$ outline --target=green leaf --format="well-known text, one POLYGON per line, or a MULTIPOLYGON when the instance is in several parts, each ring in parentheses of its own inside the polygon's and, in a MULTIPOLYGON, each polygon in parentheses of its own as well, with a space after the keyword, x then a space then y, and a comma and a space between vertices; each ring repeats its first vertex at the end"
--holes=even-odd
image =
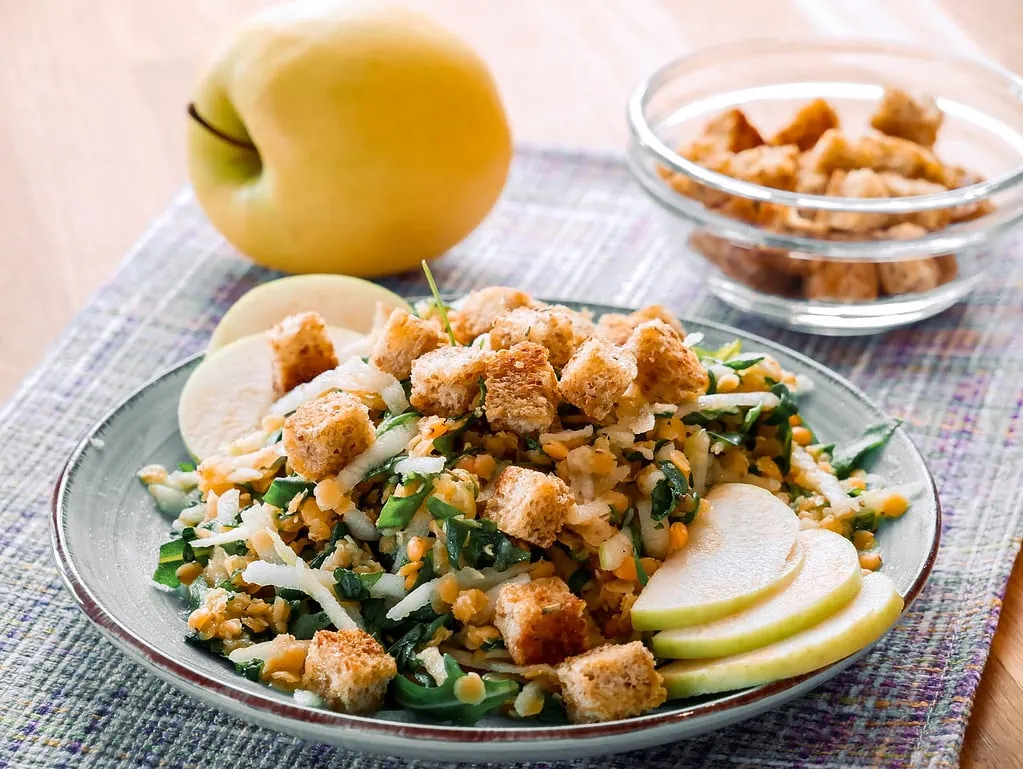
POLYGON ((388 654, 395 658, 398 665, 399 672, 412 672, 422 665, 414 656, 423 646, 432 639, 437 630, 448 622, 450 615, 445 614, 437 617, 429 623, 422 623, 416 624, 387 649, 388 654))
POLYGON ((401 413, 387 417, 376 429, 376 436, 378 437, 400 425, 422 416, 420 412, 414 409, 410 409, 401 413))
POLYGON ((712 369, 708 367, 706 371, 708 378, 708 386, 706 392, 708 395, 717 393, 718 384, 716 375, 712 369))
POLYGON ((639 530, 638 520, 634 520, 628 530, 633 543, 633 549, 632 554, 639 584, 644 587, 647 585, 649 578, 641 562, 642 539, 639 530))
POLYGON ((192 463, 188 462, 179 462, 178 465, 178 469, 182 472, 194 472, 196 469, 196 465, 192 463))
POLYGON ((713 439, 729 444, 736 447, 740 447, 744 444, 746 437, 745 433, 733 432, 720 433, 709 430, 707 430, 707 434, 713 439))
POLYGON ((369 480, 379 476, 385 475, 389 476, 394 474, 394 466, 400 461, 407 458, 407 454, 403 452, 394 456, 375 467, 370 469, 363 477, 363 481, 369 480))
POLYGON ((235 672, 254 682, 259 682, 264 665, 264 660, 260 659, 253 659, 245 662, 235 664, 235 672))
POLYGON ((426 503, 427 509, 434 518, 442 520, 459 516, 464 516, 464 512, 450 504, 442 500, 438 497, 434 496, 429 498, 426 503))
POLYGON ((758 404, 748 410, 744 418, 740 429, 743 434, 748 434, 755 424, 762 412, 763 408, 763 404, 758 404))
POLYGON ((769 390, 779 398, 779 403, 764 421, 765 425, 774 425, 777 429, 777 437, 782 446, 782 452, 775 459, 783 475, 789 472, 791 465, 792 428, 789 422, 790 417, 798 414, 798 405, 787 386, 782 383, 775 383, 769 390))
POLYGON ((153 581, 170 588, 177 588, 181 584, 176 575, 176 571, 181 565, 194 561, 198 561, 205 565, 212 551, 211 547, 193 547, 190 543, 197 538, 193 527, 187 527, 182 532, 181 537, 161 545, 158 552, 158 564, 152 576, 153 581))
POLYGON ((338 521, 334 526, 332 530, 331 537, 329 542, 320 553, 310 560, 309 564, 310 568, 319 569, 323 563, 334 551, 338 542, 348 534, 348 526, 342 521, 338 521))
POLYGON ((426 260, 422 260, 421 264, 439 314, 452 346, 459 346, 457 342, 447 315, 447 308, 442 300, 437 286, 426 260))
POLYGON ((419 488, 413 493, 403 497, 392 494, 387 500, 383 507, 376 523, 377 530, 390 529, 400 529, 407 526, 424 500, 432 489, 435 475, 415 473, 408 476, 404 483, 405 487, 416 480, 420 481, 419 488))
POLYGON ((590 574, 586 568, 580 568, 573 572, 567 580, 567 586, 572 593, 578 596, 580 595, 584 587, 590 580, 590 574))
POLYGON ((751 367, 764 360, 764 356, 760 356, 756 357, 752 357, 732 360, 723 362, 724 365, 736 372, 742 371, 751 367))
POLYGON ((876 532, 878 525, 878 517, 875 511, 865 510, 858 513, 852 520, 852 531, 858 531, 863 530, 872 532, 876 532))
POLYGON ((451 459, 457 455, 456 445, 457 441, 466 431, 470 426, 476 422, 476 417, 470 414, 462 419, 462 423, 433 441, 433 446, 436 451, 447 459, 451 459))
POLYGON ((531 560, 531 551, 518 547, 501 531, 494 522, 486 519, 466 519, 462 517, 447 518, 444 525, 446 532, 445 543, 449 559, 453 567, 457 567, 461 560, 466 565, 477 569, 491 566, 500 571, 505 570, 515 563, 531 560))
POLYGON ((496 680, 484 675, 483 680, 486 692, 483 701, 476 705, 461 702, 455 695, 455 683, 466 674, 451 655, 443 655, 447 678, 442 686, 423 686, 402 675, 394 677, 391 689, 394 700, 401 706, 440 721, 448 721, 463 725, 472 725, 488 713, 503 704, 516 695, 519 690, 519 684, 511 680, 496 680))
MULTIPOLYGON (((336 590, 340 598, 355 601, 362 601, 369 598, 369 585, 362 579, 363 575, 356 573, 349 569, 343 568, 338 568, 333 571, 336 584, 336 590)), ((373 582, 380 578, 377 574, 373 582)))
POLYGON ((290 476, 274 479, 270 487, 264 495, 264 502, 285 511, 294 497, 302 492, 311 493, 316 485, 299 476, 290 476))
POLYGON ((680 510, 684 511, 683 523, 689 523, 695 517, 696 507, 691 504, 689 479, 671 462, 666 460, 661 460, 656 464, 665 477, 656 484, 651 495, 652 508, 651 517, 655 520, 661 520, 674 515, 680 510), (690 497, 690 504, 686 505, 687 497, 690 497), (692 507, 692 512, 688 511, 688 507, 692 507))
POLYGON ((836 445, 831 454, 831 464, 837 476, 841 479, 848 477, 852 471, 860 467, 862 463, 872 452, 883 447, 889 440, 894 432, 901 424, 901 420, 893 419, 869 427, 857 438, 848 442, 836 445))
POLYGON ((332 628, 333 624, 326 612, 321 611, 313 613, 300 613, 289 621, 288 632, 297 639, 302 640, 311 640, 317 631, 332 628))

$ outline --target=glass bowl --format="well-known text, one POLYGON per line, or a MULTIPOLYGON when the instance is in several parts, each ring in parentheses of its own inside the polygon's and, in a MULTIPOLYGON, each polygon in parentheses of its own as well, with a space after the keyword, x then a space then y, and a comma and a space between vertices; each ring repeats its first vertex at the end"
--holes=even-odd
POLYGON ((726 303, 791 328, 827 335, 868 334, 911 323, 943 311, 968 294, 982 279, 992 253, 1023 220, 1023 80, 995 65, 890 42, 816 39, 748 41, 717 46, 670 62, 641 83, 628 101, 629 164, 634 177, 662 213, 670 243, 683 254, 709 266, 708 288, 726 303), (870 117, 889 85, 915 96, 930 95, 944 116, 934 149, 940 168, 927 161, 919 166, 932 183, 923 194, 904 193, 902 197, 850 197, 770 187, 721 173, 678 153, 700 136, 710 118, 737 107, 766 135, 791 120, 798 109, 814 99, 825 98, 841 119, 841 129, 855 144, 861 135, 884 136, 869 129, 870 117), (873 221, 869 228, 849 224, 873 221))

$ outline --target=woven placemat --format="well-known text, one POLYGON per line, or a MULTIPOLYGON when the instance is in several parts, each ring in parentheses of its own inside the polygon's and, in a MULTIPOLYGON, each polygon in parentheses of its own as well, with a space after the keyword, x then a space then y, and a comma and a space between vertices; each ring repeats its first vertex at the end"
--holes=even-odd
MULTIPOLYGON (((904 422, 934 469, 945 514, 942 548, 930 583, 902 623, 865 660, 806 698, 737 726, 689 742, 570 766, 662 767, 789 766, 807 767, 954 766, 1019 541, 1023 495, 1023 346, 1022 263, 1007 249, 993 267, 990 278, 968 302, 915 327, 862 339, 830 340, 780 331, 730 311, 701 293, 699 273, 668 251, 652 211, 617 158, 536 149, 520 152, 503 202, 479 231, 433 267, 444 290, 458 291, 493 283, 517 286, 542 295, 628 305, 662 301, 680 311, 732 322, 796 348, 847 375, 904 422)), ((0 767, 293 767, 384 767, 391 761, 304 742, 234 720, 174 690, 126 660, 94 631, 63 590, 49 554, 47 521, 52 485, 73 445, 94 422, 146 379, 202 346, 222 312, 246 290, 273 275, 238 258, 207 223, 186 191, 153 226, 110 283, 97 294, 1 413, 0 436, 0 767)), ((386 281, 401 292, 424 293, 418 274, 386 281)))

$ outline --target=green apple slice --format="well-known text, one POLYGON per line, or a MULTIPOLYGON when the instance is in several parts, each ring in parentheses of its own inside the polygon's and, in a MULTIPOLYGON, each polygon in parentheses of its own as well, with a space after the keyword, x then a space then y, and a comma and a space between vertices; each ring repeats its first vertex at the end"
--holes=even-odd
MULTIPOLYGON (((214 453, 223 446, 258 429, 275 399, 272 386, 272 354, 264 333, 257 333, 239 339, 211 353, 194 369, 183 387, 178 406, 179 431, 188 450, 199 461, 214 453)), ((339 350, 361 339, 362 335, 345 328, 329 327, 328 332, 335 348, 339 350)))
POLYGON ((883 573, 870 573, 863 577, 860 591, 852 601, 836 613, 814 626, 781 641, 742 654, 706 660, 677 660, 660 669, 670 698, 682 698, 746 688, 800 675, 825 667, 854 653, 878 640, 897 620, 903 608, 903 601, 891 580, 883 573))
POLYGON ((804 552, 803 563, 790 584, 783 589, 771 594, 743 611, 700 625, 663 631, 652 638, 652 649, 657 656, 673 658, 711 658, 737 654, 767 645, 790 636, 816 624, 848 604, 858 593, 862 584, 861 570, 856 550, 849 540, 831 531, 819 529, 799 532, 797 539, 804 552))
POLYGON ((708 513, 699 515, 689 526, 689 541, 685 548, 668 558, 649 580, 632 609, 632 625, 638 630, 658 630, 695 625, 717 619, 745 608, 793 579, 803 556, 800 548, 795 548, 798 525, 795 513, 768 491, 754 485, 733 483, 716 486, 706 497, 712 508, 708 513))
POLYGON ((372 282, 349 276, 326 274, 310 274, 291 276, 261 284, 243 295, 226 313, 212 334, 208 350, 213 351, 244 337, 266 331, 287 316, 302 312, 318 311, 329 326, 346 328, 365 335, 372 329, 378 302, 387 310, 399 308, 411 311, 411 306, 398 295, 372 282))

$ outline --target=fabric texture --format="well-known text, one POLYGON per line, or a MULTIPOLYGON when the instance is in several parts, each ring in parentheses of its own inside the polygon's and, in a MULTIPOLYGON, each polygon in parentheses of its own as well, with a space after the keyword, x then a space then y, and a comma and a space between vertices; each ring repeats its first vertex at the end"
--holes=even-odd
MULTIPOLYGON (((625 305, 662 302, 683 313, 729 322, 789 345, 846 374, 904 422, 937 478, 945 517, 941 551, 930 582, 903 622, 866 659, 815 692, 771 713, 705 737, 657 749, 559 766, 676 767, 796 766, 800 767, 955 766, 1019 540, 1023 502, 1023 307, 1023 259, 1007 248, 972 299, 929 321, 884 335, 838 341, 782 331, 726 308, 702 292, 699 269, 681 258, 665 242, 653 210, 616 157, 534 149, 519 153, 505 197, 481 229, 432 267, 446 292, 497 283, 516 286, 540 295, 625 305)), ((115 276, 81 313, 2 412, 0 431, 0 689, 0 767, 293 767, 297 769, 388 766, 394 761, 312 744, 234 720, 210 709, 142 671, 100 637, 65 594, 51 560, 47 520, 53 484, 71 449, 89 427, 143 381, 203 346, 219 317, 244 292, 274 275, 239 258, 210 227, 187 190, 152 227, 115 276)), ((423 278, 410 274, 384 282, 401 293, 425 293, 423 278)))

